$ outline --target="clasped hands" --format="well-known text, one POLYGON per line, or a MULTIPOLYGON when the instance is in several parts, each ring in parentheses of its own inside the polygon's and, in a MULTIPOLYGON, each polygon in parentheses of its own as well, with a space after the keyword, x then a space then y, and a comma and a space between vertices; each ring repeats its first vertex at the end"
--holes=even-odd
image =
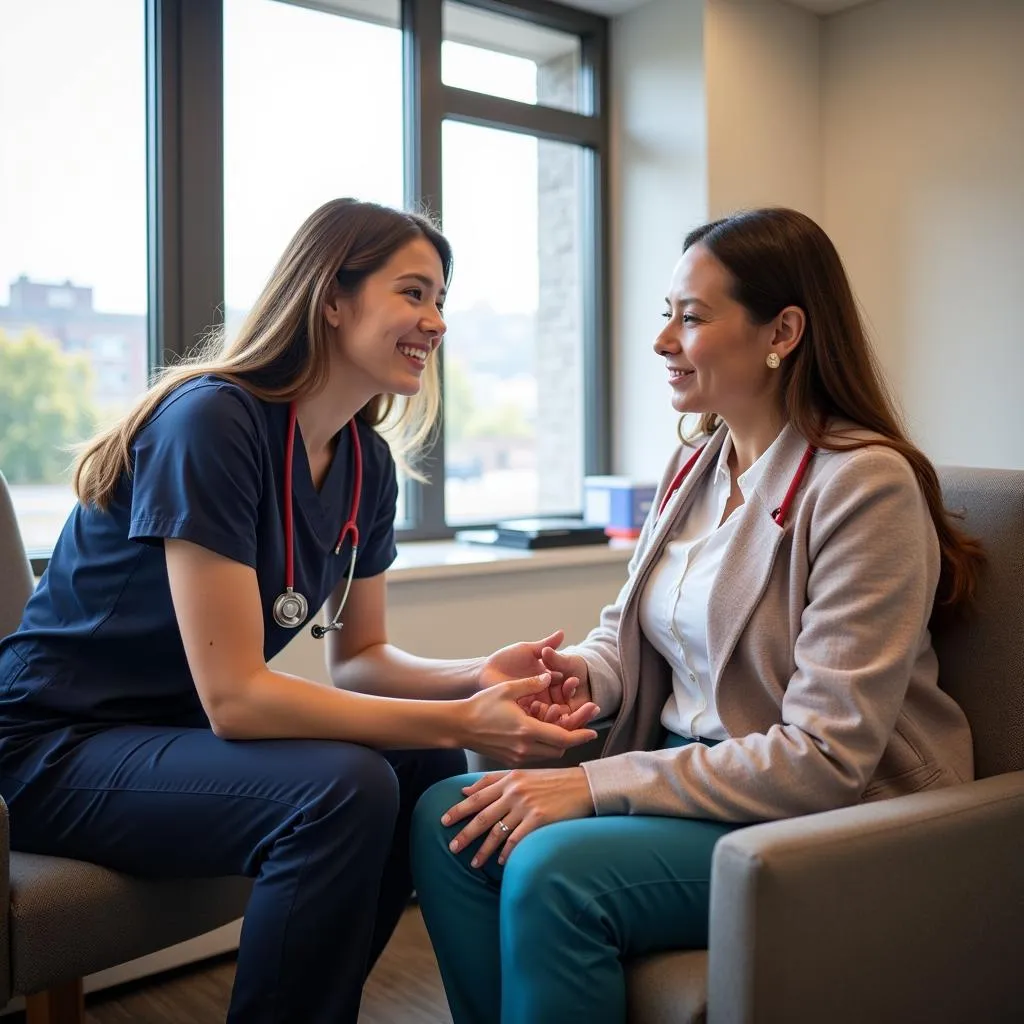
POLYGON ((547 684, 519 698, 518 702, 525 711, 539 721, 558 724, 569 730, 577 729, 595 717, 599 710, 591 701, 586 663, 582 657, 565 655, 556 650, 564 639, 564 631, 558 630, 539 641, 515 643, 501 648, 482 662, 478 675, 479 689, 483 690, 496 684, 545 675, 551 677, 547 684))
POLYGON ((565 637, 560 630, 539 641, 515 643, 502 648, 481 662, 478 672, 478 692, 471 700, 482 712, 493 712, 495 703, 513 698, 525 717, 508 723, 502 714, 497 715, 503 728, 510 726, 524 740, 519 749, 502 744, 499 750, 486 749, 487 736, 480 737, 484 743, 473 748, 511 764, 518 765, 531 758, 559 756, 564 750, 595 738, 594 730, 583 728, 601 711, 591 699, 586 662, 576 654, 568 656, 558 652, 557 647, 565 637), (531 737, 540 741, 539 747, 529 742, 531 737), (558 726, 558 732, 546 726, 558 726))
MULTIPOLYGON (((558 653, 557 648, 565 637, 560 630, 540 641, 519 643, 500 649, 483 662, 479 674, 479 693, 468 702, 479 706, 514 696, 521 716, 510 723, 510 730, 491 746, 485 737, 478 737, 477 748, 515 765, 536 757, 559 757, 569 748, 596 739, 596 732, 585 727, 601 711, 591 699, 586 662, 582 657, 558 653)), ((488 773, 463 790, 466 798, 446 812, 441 823, 447 826, 471 818, 449 846, 456 853, 481 836, 487 834, 471 864, 479 868, 499 849, 498 863, 502 865, 520 840, 543 824, 595 814, 588 782, 581 767, 561 769, 538 769, 488 773)))

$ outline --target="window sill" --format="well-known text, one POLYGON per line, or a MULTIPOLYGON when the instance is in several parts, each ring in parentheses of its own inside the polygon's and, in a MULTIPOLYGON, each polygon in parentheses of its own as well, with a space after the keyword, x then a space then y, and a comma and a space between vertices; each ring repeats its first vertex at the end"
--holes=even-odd
POLYGON ((584 545, 571 547, 529 550, 483 545, 460 541, 413 541, 398 544, 398 558, 388 571, 388 583, 493 575, 569 567, 627 563, 635 547, 635 541, 612 540, 608 545, 584 545))
MULTIPOLYGON (((584 545, 572 547, 531 550, 482 545, 452 540, 439 541, 410 541, 398 543, 398 557, 387 573, 389 583, 494 575, 568 567, 628 563, 636 543, 631 540, 611 540, 608 545, 584 545)), ((31 560, 36 584, 47 566, 48 557, 36 555, 31 560)))

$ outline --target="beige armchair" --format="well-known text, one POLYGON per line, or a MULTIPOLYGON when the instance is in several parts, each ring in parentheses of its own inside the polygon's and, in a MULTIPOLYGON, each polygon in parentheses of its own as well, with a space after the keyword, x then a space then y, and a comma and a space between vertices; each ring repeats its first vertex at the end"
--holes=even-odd
MULTIPOLYGON (((10 851, 7 807, 0 799, 0 906, 6 909, 0 916, 0 1008, 14 995, 26 995, 27 1024, 77 1024, 83 1020, 82 977, 193 938, 242 916, 252 883, 242 878, 153 881, 134 878, 87 863, 10 851)), ((15 629, 34 583, 14 516, 6 483, 0 476, 0 637, 15 629)))
POLYGON ((1024 472, 946 468, 939 472, 948 508, 964 510, 966 528, 985 543, 988 557, 976 612, 970 619, 936 635, 941 684, 963 706, 973 729, 978 782, 739 830, 719 841, 713 858, 709 949, 658 954, 629 965, 630 1024, 925 1024, 998 1024, 1024 1021, 1024 472))

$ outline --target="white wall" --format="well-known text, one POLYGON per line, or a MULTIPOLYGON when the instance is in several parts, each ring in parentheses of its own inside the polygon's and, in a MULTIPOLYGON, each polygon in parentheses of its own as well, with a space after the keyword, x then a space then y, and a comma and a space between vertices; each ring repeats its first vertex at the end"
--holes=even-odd
POLYGON ((771 0, 706 0, 704 25, 708 156, 707 190, 709 218, 719 217, 743 208, 778 205, 795 208, 818 220, 822 213, 822 172, 820 50, 821 20, 810 12, 771 0))
POLYGON ((650 349, 660 326, 667 282, 687 231, 714 216, 750 206, 776 204, 793 206, 817 217, 821 212, 820 21, 814 15, 773 0, 652 0, 612 22, 612 286, 613 471, 656 481, 675 443, 676 414, 672 411, 663 363, 650 349))
POLYGON ((832 236, 847 266, 879 354, 916 439, 936 462, 1024 468, 1024 326, 1024 7, 1023 0, 882 0, 822 19, 774 0, 653 0, 612 22, 613 347, 614 469, 640 477, 656 478, 673 441, 674 422, 660 361, 649 353, 667 277, 686 230, 709 217, 747 206, 782 203, 814 215, 832 236))
POLYGON ((903 401, 914 436, 934 461, 1024 469, 1024 106, 1024 3, 1016 0, 883 0, 824 20, 823 42, 824 186, 825 225, 839 248, 872 326, 876 345, 903 401))
POLYGON ((706 131, 703 53, 703 3, 696 0, 654 0, 613 21, 611 35, 612 148, 611 155, 612 221, 611 225, 613 442, 613 470, 652 480, 658 480, 675 442, 676 422, 663 363, 652 351, 653 341, 660 329, 667 284, 687 230, 706 220, 706 131))

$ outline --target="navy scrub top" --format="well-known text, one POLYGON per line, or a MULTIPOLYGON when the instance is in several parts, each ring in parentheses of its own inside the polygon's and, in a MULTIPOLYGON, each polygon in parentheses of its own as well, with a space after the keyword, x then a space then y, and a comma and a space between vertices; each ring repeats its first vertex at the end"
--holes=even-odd
MULTIPOLYGON (((19 631, 0 641, 0 774, 12 767, 19 748, 32 759, 58 754, 60 746, 90 732, 120 723, 209 727, 190 673, 173 608, 162 540, 182 538, 256 569, 265 628, 264 655, 268 661, 299 631, 278 627, 272 616, 273 603, 285 587, 284 468, 288 405, 262 401, 230 382, 206 375, 181 386, 164 400, 138 434, 133 446, 134 472, 123 474, 108 512, 76 506, 65 525, 44 576, 26 608, 19 631), (50 739, 40 750, 41 734, 50 739)), ((351 427, 339 433, 334 457, 318 493, 315 488, 300 431, 296 431, 293 476, 295 586, 315 613, 348 569, 351 539, 334 555, 339 531, 350 513, 354 475, 351 427)), ((361 541, 354 575, 368 578, 384 571, 396 556, 394 533, 397 487, 394 462, 385 440, 359 418, 364 470, 363 490, 357 518, 361 541)))

